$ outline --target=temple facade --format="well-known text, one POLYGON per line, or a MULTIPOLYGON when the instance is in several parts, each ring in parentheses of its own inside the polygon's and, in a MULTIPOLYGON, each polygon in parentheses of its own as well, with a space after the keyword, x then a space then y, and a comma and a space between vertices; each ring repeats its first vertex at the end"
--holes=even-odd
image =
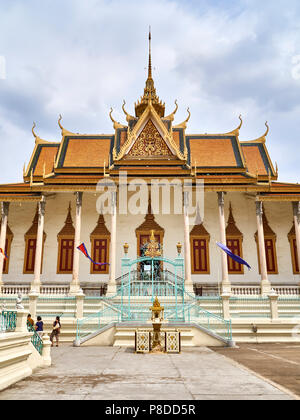
POLYGON ((40 138, 34 125, 32 131, 35 143, 29 164, 23 171, 23 183, 0 185, 1 219, 0 247, 7 255, 0 254, 0 286, 3 293, 15 285, 26 285, 30 291, 39 293, 45 287, 66 287, 69 294, 77 294, 81 288, 87 293, 115 294, 118 280, 122 277, 121 259, 124 255, 133 260, 142 255, 143 246, 149 242, 152 231, 164 257, 173 261, 180 256, 185 260, 183 278, 186 290, 196 294, 241 293, 245 290, 257 290, 264 295, 277 288, 298 288, 300 280, 300 184, 278 182, 278 170, 271 160, 266 146, 269 127, 267 123, 265 133, 257 139, 249 141, 239 141, 239 133, 243 122, 241 117, 237 128, 224 134, 193 134, 188 132, 189 110, 185 122, 175 123, 178 103, 171 114, 165 115, 165 105, 157 95, 152 74, 150 41, 148 75, 143 95, 135 105, 134 116, 128 113, 123 102, 124 124, 115 121, 111 109, 112 131, 106 135, 73 133, 64 128, 61 115, 58 122, 61 133, 61 142, 53 142, 40 138), (235 254, 245 259, 251 267, 251 271, 229 258, 215 243, 222 242, 235 254), (98 265, 85 258, 76 247, 84 242, 94 262, 109 264, 98 265), (138 205, 142 211, 136 211, 138 205), (153 196, 160 190, 160 195, 153 196))

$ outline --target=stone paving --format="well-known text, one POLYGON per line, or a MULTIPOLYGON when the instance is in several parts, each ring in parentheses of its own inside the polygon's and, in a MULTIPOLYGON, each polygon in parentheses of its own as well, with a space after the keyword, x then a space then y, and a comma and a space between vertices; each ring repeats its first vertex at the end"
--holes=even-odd
POLYGON ((52 358, 52 367, 37 370, 32 376, 19 382, 0 393, 0 400, 56 400, 60 399, 71 400, 192 400, 243 400, 248 399, 255 400, 259 399, 278 400, 294 399, 293 397, 241 367, 235 364, 227 358, 207 348, 185 348, 181 354, 135 354, 131 348, 106 347, 73 347, 66 345, 58 348, 54 347, 51 352, 52 358))
POLYGON ((300 399, 300 347, 299 343, 281 343, 259 344, 252 344, 240 343, 237 348, 232 349, 226 348, 215 348, 214 350, 218 353, 226 356, 260 375, 297 395, 297 398, 300 399))

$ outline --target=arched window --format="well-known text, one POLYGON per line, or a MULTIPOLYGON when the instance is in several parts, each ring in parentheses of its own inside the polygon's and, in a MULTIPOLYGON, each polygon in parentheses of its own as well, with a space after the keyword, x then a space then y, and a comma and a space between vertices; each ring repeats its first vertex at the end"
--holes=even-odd
MULTIPOLYGON (((7 225, 5 247, 5 252, 7 256, 8 257, 4 259, 3 264, 3 274, 8 274, 9 270, 10 255, 11 249, 11 244, 14 236, 9 226, 10 225, 7 225)), ((0 222, 0 227, 1 225, 1 220, 0 222)))
MULTIPOLYGON (((95 262, 102 263, 109 263, 110 233, 107 228, 105 224, 104 218, 102 214, 100 214, 98 220, 97 225, 93 232, 92 232, 90 236, 91 246, 91 252, 92 258, 95 262)), ((109 274, 109 265, 96 265, 91 262, 91 274, 109 274)))
POLYGON ((194 226, 190 233, 191 262, 191 268, 192 274, 210 274, 209 250, 209 246, 210 236, 202 223, 194 226))
POLYGON ((297 244, 296 240, 295 227, 294 222, 293 225, 288 235, 288 237, 290 245, 291 255, 293 271, 293 274, 300 274, 300 270, 298 258, 297 249, 297 244))
POLYGON ((58 242, 58 250, 57 273, 59 274, 71 274, 73 270, 74 241, 75 231, 72 220, 71 213, 71 204, 69 204, 68 214, 64 226, 58 234, 57 236, 58 242))
MULTIPOLYGON (((276 249, 276 235, 269 225, 264 208, 263 209, 263 217, 262 215, 263 223, 264 234, 265 248, 266 257, 267 273, 270 274, 278 274, 277 256, 276 249)), ((258 234, 256 231, 255 235, 255 239, 257 244, 258 260, 259 269, 259 273, 261 273, 260 265, 259 252, 258 234)))
MULTIPOLYGON (((231 250, 231 252, 243 258, 242 241, 243 243, 243 235, 236 225, 233 215, 231 203, 230 202, 229 211, 229 216, 227 225, 226 230, 226 243, 227 247, 231 250)), ((244 266, 238 263, 228 256, 227 258, 228 264, 228 274, 244 274, 244 266)))
MULTIPOLYGON (((35 261, 36 247, 37 240, 38 220, 38 206, 37 206, 35 215, 31 226, 24 236, 25 242, 25 252, 24 259, 23 274, 33 274, 34 272, 35 261)), ((47 233, 43 232, 43 237, 42 258, 43 262, 43 257, 44 243, 46 239, 46 234, 47 233)), ((41 274, 42 272, 42 263, 41 265, 41 274)))

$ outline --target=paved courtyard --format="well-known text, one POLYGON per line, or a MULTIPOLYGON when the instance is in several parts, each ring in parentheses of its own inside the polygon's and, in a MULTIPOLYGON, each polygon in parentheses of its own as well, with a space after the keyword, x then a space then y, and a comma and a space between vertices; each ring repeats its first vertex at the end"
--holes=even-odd
POLYGON ((237 348, 233 349, 223 348, 216 348, 215 351, 226 356, 262 376, 287 389, 298 396, 300 400, 300 345, 291 343, 271 343, 269 344, 239 344, 237 348))
POLYGON ((37 370, 32 376, 14 385, 0 393, 0 400, 25 400, 83 399, 88 400, 98 399, 111 400, 176 400, 257 399, 294 399, 292 396, 233 362, 224 356, 208 348, 194 348, 186 349, 180 354, 135 354, 131 348, 98 347, 81 347, 77 348, 66 345, 52 349, 52 367, 37 370))

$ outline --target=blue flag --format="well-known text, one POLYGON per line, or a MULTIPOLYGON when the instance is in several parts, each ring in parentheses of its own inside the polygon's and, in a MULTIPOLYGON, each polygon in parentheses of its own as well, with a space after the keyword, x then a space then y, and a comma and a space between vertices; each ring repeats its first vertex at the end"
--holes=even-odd
POLYGON ((222 244, 223 243, 217 242, 217 245, 232 258, 232 259, 240 264, 246 265, 250 271, 251 268, 250 265, 244 260, 240 257, 232 253, 229 248, 222 244))

